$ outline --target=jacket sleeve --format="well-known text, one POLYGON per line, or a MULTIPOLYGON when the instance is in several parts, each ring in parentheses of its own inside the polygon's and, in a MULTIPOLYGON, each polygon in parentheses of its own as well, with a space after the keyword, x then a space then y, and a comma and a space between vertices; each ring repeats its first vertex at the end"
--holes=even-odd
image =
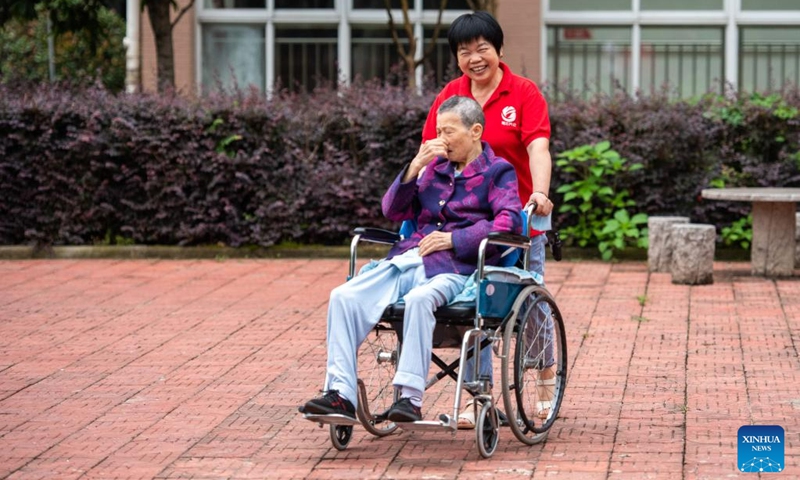
POLYGON ((382 212, 387 219, 397 222, 416 218, 416 202, 418 189, 417 178, 405 183, 401 182, 409 166, 407 165, 396 178, 383 197, 382 202, 382 212))
POLYGON ((491 232, 520 233, 522 229, 521 212, 522 208, 518 192, 517 178, 513 166, 503 160, 492 167, 489 181, 488 198, 488 203, 492 213, 491 217, 479 221, 469 227, 454 231, 452 239, 456 257, 463 260, 475 258, 482 240, 491 232))

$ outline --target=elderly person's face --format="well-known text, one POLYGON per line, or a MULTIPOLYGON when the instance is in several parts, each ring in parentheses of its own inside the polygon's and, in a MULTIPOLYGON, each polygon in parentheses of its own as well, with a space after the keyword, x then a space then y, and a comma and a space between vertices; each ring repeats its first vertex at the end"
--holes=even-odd
POLYGON ((459 115, 451 111, 437 114, 437 138, 441 140, 445 143, 447 151, 447 157, 450 161, 462 164, 470 162, 479 155, 483 148, 480 142, 483 128, 479 123, 469 126, 464 125, 459 115))
POLYGON ((489 83, 497 72, 499 67, 500 59, 500 54, 490 42, 481 36, 474 40, 463 43, 458 47, 457 54, 458 65, 461 71, 470 78, 473 82, 479 83, 489 83))

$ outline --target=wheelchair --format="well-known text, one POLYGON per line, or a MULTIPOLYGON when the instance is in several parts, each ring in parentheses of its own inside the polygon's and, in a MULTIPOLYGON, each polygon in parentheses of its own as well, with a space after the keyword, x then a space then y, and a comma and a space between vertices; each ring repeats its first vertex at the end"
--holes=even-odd
MULTIPOLYGON (((371 434, 378 437, 388 436, 398 430, 440 430, 456 433, 462 393, 472 394, 478 451, 483 458, 490 458, 496 450, 501 426, 507 425, 520 442, 531 446, 544 441, 556 419, 563 400, 567 379, 567 348, 564 323, 556 302, 537 277, 528 273, 531 239, 526 235, 492 233, 480 243, 475 280, 475 301, 452 303, 437 310, 431 363, 440 370, 429 377, 425 391, 446 377, 454 380, 456 389, 452 414, 440 413, 438 420, 396 423, 387 419, 388 410, 400 396, 392 384, 402 345, 404 304, 401 300, 385 308, 382 317, 361 345, 358 352, 358 402, 355 420, 342 415, 317 415, 305 413, 304 419, 328 425, 332 444, 338 450, 345 450, 351 439, 354 426, 360 424, 371 434), (493 397, 489 379, 480 376, 480 349, 490 346, 501 363, 501 392, 503 411, 493 397), (489 244, 507 248, 502 267, 485 266, 485 251, 489 244), (448 363, 435 353, 437 349, 460 349, 459 358, 448 363), (475 363, 471 378, 465 378, 465 367, 470 360, 475 363), (525 268, 514 268, 515 263, 525 268)), ((413 226, 404 224, 399 233, 373 228, 356 228, 351 242, 348 280, 355 275, 358 245, 363 242, 391 245, 402 238, 404 231, 413 232, 413 226)), ((560 260, 560 241, 555 231, 555 242, 550 242, 556 260, 560 260)), ((522 219, 527 219, 531 212, 525 211, 522 219)), ((525 220, 523 232, 530 232, 525 220)))

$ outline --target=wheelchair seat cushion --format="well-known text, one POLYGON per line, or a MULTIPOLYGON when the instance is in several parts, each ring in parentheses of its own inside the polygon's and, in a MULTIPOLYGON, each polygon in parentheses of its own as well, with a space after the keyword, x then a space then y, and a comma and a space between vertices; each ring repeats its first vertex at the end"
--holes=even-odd
MULTIPOLYGON (((435 315, 438 323, 445 323, 455 325, 462 325, 469 326, 473 325, 475 316, 475 301, 467 302, 452 303, 437 309, 435 315)), ((386 307, 384 311, 382 319, 394 322, 402 322, 404 317, 405 309, 405 304, 402 300, 386 307)))

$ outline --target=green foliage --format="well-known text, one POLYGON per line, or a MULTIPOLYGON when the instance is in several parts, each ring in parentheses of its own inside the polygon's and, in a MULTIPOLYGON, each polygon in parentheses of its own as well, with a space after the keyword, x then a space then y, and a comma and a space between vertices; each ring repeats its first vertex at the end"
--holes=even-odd
MULTIPOLYGON (((125 35, 125 23, 116 13, 100 6, 96 12, 97 28, 92 29, 75 25, 75 30, 58 30, 53 27, 55 52, 56 80, 82 83, 86 83, 98 78, 109 90, 118 91, 124 87, 125 71, 125 49, 122 42, 125 35)), ((35 18, 29 20, 21 16, 9 19, 0 29, 0 82, 30 82, 39 83, 49 81, 47 19, 48 12, 38 7, 35 18)), ((62 22, 63 28, 74 24, 66 19, 62 22)))
POLYGON ((0 5, 0 26, 14 19, 26 21, 35 19, 41 11, 52 12, 51 18, 54 29, 58 32, 65 32, 83 28, 95 29, 99 8, 106 6, 108 2, 101 0, 4 0, 0 5))
POLYGON ((104 238, 100 241, 96 241, 95 244, 108 246, 109 245, 115 245, 126 246, 135 245, 135 240, 121 235, 114 235, 110 229, 106 231, 104 238))
POLYGON ((242 135, 236 134, 232 134, 220 140, 218 144, 216 149, 215 149, 217 153, 222 153, 226 155, 230 158, 234 158, 237 153, 229 148, 232 143, 243 139, 242 135))
POLYGON ((747 216, 735 221, 729 226, 723 227, 721 230, 721 235, 723 243, 727 246, 738 245, 743 249, 748 250, 752 242, 752 215, 747 216))
POLYGON ((641 169, 642 165, 638 163, 630 164, 615 151, 610 148, 610 142, 604 141, 593 145, 583 145, 558 154, 556 164, 563 173, 570 175, 574 180, 559 187, 556 192, 563 195, 563 203, 559 210, 560 213, 574 214, 577 218, 577 224, 566 227, 562 231, 569 243, 583 247, 597 246, 604 260, 612 259, 615 251, 620 251, 629 246, 646 247, 647 237, 647 215, 643 213, 630 214, 628 208, 636 205, 628 190, 617 188, 618 182, 622 181, 625 174, 641 169))
POLYGON ((647 228, 641 227, 647 224, 647 215, 643 213, 637 213, 631 218, 627 210, 623 209, 614 212, 614 217, 606 221, 605 226, 601 231, 598 237, 604 239, 598 242, 598 247, 604 260, 610 260, 613 256, 614 250, 622 250, 627 246, 633 245, 640 248, 647 248, 647 238, 646 234, 647 228))
POLYGON ((714 97, 712 106, 705 112, 704 116, 714 120, 721 121, 733 126, 740 126, 746 123, 746 112, 748 108, 756 107, 770 112, 777 118, 783 120, 789 120, 797 118, 800 114, 799 109, 787 103, 780 94, 774 93, 765 95, 755 92, 744 98, 738 98, 731 100, 723 96, 714 97))

